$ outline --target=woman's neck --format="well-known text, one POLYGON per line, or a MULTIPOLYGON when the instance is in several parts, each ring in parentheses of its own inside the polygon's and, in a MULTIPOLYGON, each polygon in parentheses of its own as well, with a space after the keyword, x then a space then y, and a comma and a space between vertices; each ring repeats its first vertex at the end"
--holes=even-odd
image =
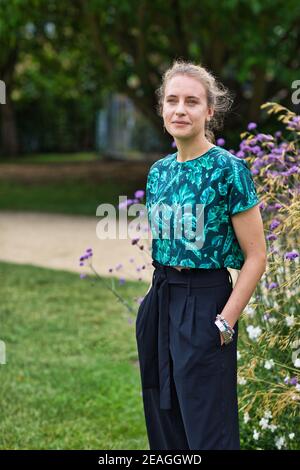
POLYGON ((183 162, 190 160, 208 151, 211 147, 216 146, 206 139, 202 142, 193 143, 189 144, 185 142, 178 142, 177 147, 177 160, 183 162))

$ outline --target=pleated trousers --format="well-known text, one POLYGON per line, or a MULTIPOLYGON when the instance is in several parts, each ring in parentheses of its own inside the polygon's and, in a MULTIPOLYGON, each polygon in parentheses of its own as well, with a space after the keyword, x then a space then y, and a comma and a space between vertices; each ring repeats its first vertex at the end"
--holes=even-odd
POLYGON ((233 289, 231 276, 227 268, 213 269, 198 268, 178 270, 170 266, 165 266, 153 259, 154 268, 151 287, 139 307, 136 319, 136 334, 145 421, 150 450, 240 450, 237 387, 237 356, 238 320, 234 326, 235 333, 232 343, 221 345, 220 332, 214 322, 217 314, 221 313, 233 289))

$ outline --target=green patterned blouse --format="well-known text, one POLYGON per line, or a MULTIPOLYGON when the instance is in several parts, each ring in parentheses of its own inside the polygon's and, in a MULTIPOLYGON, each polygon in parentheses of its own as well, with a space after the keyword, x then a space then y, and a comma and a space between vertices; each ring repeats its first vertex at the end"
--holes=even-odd
POLYGON ((243 159, 216 145, 200 156, 191 160, 184 162, 177 161, 177 152, 166 156, 158 160, 150 167, 147 179, 146 192, 146 201, 147 215, 152 235, 152 258, 164 265, 206 268, 217 268, 226 267, 241 269, 244 262, 244 256, 235 234, 231 220, 231 216, 254 206, 260 202, 248 163, 243 159))

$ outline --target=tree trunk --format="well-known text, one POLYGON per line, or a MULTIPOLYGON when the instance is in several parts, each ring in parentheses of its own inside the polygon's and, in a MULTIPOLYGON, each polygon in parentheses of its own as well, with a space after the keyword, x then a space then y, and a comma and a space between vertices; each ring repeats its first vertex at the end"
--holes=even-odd
POLYGON ((18 155, 19 151, 19 145, 17 133, 17 129, 15 119, 15 115, 13 105, 9 94, 7 94, 6 99, 6 104, 0 105, 1 117, 1 150, 4 155, 10 157, 18 155))

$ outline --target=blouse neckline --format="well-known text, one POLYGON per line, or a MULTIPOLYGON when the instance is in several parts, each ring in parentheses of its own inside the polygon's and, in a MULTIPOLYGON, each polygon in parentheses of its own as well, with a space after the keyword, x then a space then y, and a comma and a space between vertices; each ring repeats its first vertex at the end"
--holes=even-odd
POLYGON ((177 160, 178 150, 174 155, 174 160, 177 165, 186 165, 203 158, 209 156, 214 149, 219 148, 217 147, 219 146, 215 145, 209 149, 205 152, 198 156, 192 159, 182 162, 181 162, 177 160))

